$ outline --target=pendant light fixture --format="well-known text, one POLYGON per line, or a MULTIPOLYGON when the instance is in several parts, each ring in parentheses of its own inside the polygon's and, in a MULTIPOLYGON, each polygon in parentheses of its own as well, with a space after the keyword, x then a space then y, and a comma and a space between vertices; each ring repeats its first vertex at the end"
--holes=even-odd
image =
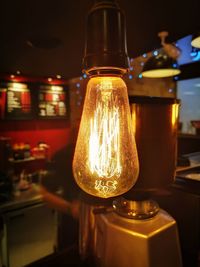
POLYGON ((168 32, 161 32, 157 35, 161 38, 162 49, 161 47, 160 53, 158 53, 158 55, 150 57, 146 62, 144 65, 143 69, 142 74, 143 77, 152 78, 161 78, 174 76, 180 74, 180 70, 178 67, 177 61, 176 61, 180 54, 180 50, 178 48, 171 44, 166 43, 165 40, 168 35, 168 32))
POLYGON ((194 34, 193 34, 192 38, 191 45, 196 48, 200 48, 200 31, 198 32, 194 34))
POLYGON ((115 1, 111 0, 96 1, 89 12, 87 19, 86 35, 85 52, 83 60, 83 67, 84 71, 90 78, 87 87, 82 116, 76 145, 73 162, 73 171, 76 182, 82 190, 91 195, 103 198, 107 198, 123 194, 129 190, 135 183, 137 179, 139 169, 138 158, 131 118, 127 89, 126 85, 122 78, 123 74, 127 72, 129 65, 126 43, 125 22, 124 15, 115 1))

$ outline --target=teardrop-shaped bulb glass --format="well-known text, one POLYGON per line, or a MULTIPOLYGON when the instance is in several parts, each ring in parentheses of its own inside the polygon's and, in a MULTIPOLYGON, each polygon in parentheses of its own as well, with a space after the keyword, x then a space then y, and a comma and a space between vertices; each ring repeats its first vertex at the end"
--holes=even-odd
POLYGON ((126 85, 124 81, 119 77, 107 76, 101 77, 94 77, 89 80, 86 93, 82 116, 77 140, 73 162, 73 171, 75 179, 80 188, 89 194, 99 197, 106 198, 120 195, 128 191, 135 183, 138 177, 139 167, 138 158, 132 124, 126 85))

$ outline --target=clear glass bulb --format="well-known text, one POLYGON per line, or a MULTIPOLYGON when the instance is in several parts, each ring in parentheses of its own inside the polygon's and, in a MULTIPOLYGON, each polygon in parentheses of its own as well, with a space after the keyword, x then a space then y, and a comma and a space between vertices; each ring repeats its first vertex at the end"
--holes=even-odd
POLYGON ((138 158, 132 124, 126 85, 124 81, 119 77, 107 76, 91 78, 88 83, 80 126, 77 140, 73 162, 73 171, 75 179, 80 188, 89 194, 99 197, 106 198, 116 196, 127 192, 135 183, 138 177, 139 167, 138 158))

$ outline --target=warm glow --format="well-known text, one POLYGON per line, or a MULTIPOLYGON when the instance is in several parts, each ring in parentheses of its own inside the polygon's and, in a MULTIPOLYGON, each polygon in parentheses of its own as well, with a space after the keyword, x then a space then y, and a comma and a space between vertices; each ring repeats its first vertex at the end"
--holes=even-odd
POLYGON ((196 37, 196 38, 192 40, 191 44, 193 47, 200 48, 200 36, 196 37))
POLYGON ((22 92, 23 91, 27 91, 28 89, 27 90, 27 85, 26 84, 18 83, 12 82, 14 83, 10 83, 9 85, 9 89, 13 91, 18 91, 22 92))
POLYGON ((173 127, 177 122, 179 111, 179 104, 173 104, 172 107, 172 116, 171 120, 173 127))
POLYGON ((131 107, 131 116, 132 120, 133 130, 134 136, 136 133, 136 104, 133 104, 132 102, 131 107))
POLYGON ((96 77, 89 80, 84 106, 74 158, 73 165, 74 176, 78 185, 86 192, 93 195, 105 198, 121 194, 129 190, 135 184, 138 174, 138 162, 137 153, 133 131, 126 86, 123 80, 118 77, 96 77))
POLYGON ((161 78, 174 76, 180 74, 180 70, 178 69, 168 68, 170 69, 160 69, 150 70, 142 72, 142 76, 148 78, 161 78))
POLYGON ((119 140, 120 136, 119 127, 119 109, 112 94, 112 84, 106 80, 102 80, 100 86, 102 101, 97 102, 95 113, 94 111, 94 116, 90 121, 90 130, 89 155, 89 165, 92 173, 96 172, 99 176, 107 178, 113 177, 115 174, 118 178, 121 172, 120 157, 120 145, 119 140), (112 104, 112 108, 110 109, 111 104, 112 104), (104 110, 104 112, 101 111, 104 110))
POLYGON ((63 87, 59 86, 51 86, 51 90, 57 92, 63 91, 63 87))

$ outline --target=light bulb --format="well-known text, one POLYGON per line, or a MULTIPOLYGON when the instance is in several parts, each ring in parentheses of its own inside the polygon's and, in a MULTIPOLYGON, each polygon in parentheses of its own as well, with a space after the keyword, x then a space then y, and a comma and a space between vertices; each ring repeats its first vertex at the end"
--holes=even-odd
POLYGON ((75 179, 80 188, 89 194, 99 197, 106 198, 120 195, 128 191, 135 183, 138 177, 139 167, 138 158, 130 111, 126 84, 119 76, 99 76, 93 77, 88 82, 83 110, 73 161, 73 171, 75 179))

